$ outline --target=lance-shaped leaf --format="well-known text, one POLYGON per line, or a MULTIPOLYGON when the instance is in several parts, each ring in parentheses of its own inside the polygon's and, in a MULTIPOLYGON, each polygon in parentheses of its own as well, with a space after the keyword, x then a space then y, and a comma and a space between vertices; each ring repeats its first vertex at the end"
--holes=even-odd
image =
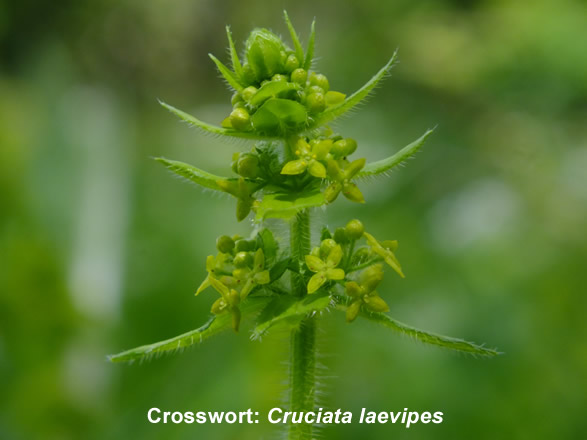
POLYGON ((232 67, 240 84, 242 84, 242 80, 243 76, 242 66, 239 59, 237 51, 232 38, 232 34, 229 26, 226 26, 227 37, 229 44, 229 49, 231 57, 232 67))
MULTIPOLYGON (((303 67, 305 70, 309 70, 311 66, 313 60, 315 43, 315 18, 311 25, 311 30, 306 51, 306 55, 303 67)), ((301 63, 301 58, 300 61, 301 63)))
POLYGON ((290 20, 286 11, 284 9, 284 18, 290 34, 294 47, 296 56, 300 63, 301 63, 304 58, 303 50, 297 34, 290 20))
POLYGON ((225 128, 206 123, 176 108, 161 101, 159 101, 160 105, 161 105, 187 123, 203 131, 203 132, 215 135, 246 139, 257 140, 273 140, 277 139, 276 137, 261 135, 254 132, 249 132, 239 131, 229 128, 225 128))
MULTIPOLYGON (((208 322, 199 328, 169 339, 152 344, 146 345, 122 352, 118 354, 108 356, 108 360, 112 362, 133 362, 148 359, 154 356, 176 351, 193 345, 201 342, 221 332, 228 330, 232 328, 232 316, 229 314, 223 314, 211 318, 208 322)), ((250 319, 258 314, 268 303, 270 299, 266 297, 250 297, 241 306, 241 311, 243 319, 247 318, 250 319)))
POLYGON ((216 181, 227 179, 223 177, 214 175, 188 164, 182 162, 159 157, 154 159, 161 163, 172 172, 188 180, 206 188, 219 191, 222 191, 216 181))
POLYGON ((275 193, 265 194, 258 207, 256 213, 256 220, 259 221, 269 218, 279 218, 288 219, 293 217, 301 210, 308 208, 324 205, 326 202, 324 194, 319 191, 312 191, 299 194, 291 193, 275 193))
POLYGON ((239 80, 232 71, 213 55, 209 53, 209 56, 216 65, 218 69, 222 76, 233 89, 239 92, 243 90, 243 86, 240 84, 239 80))
MULTIPOLYGON (((405 335, 410 336, 423 343, 437 346, 448 349, 480 356, 495 356, 501 353, 496 350, 484 347, 480 345, 460 339, 441 335, 416 328, 398 321, 383 313, 369 312, 362 309, 359 314, 360 317, 405 335)), ((347 306, 351 304, 351 300, 337 295, 336 299, 338 303, 336 308, 342 311, 346 312, 347 306)))
POLYGON ((321 311, 327 308, 332 300, 327 293, 323 292, 315 295, 305 297, 301 299, 290 295, 281 296, 274 298, 260 314, 258 320, 258 324, 255 328, 252 335, 252 339, 256 339, 260 337, 264 334, 271 328, 279 324, 295 325, 302 319, 309 314, 321 311))
POLYGON ((423 145, 429 136, 433 133, 434 129, 426 131, 421 137, 403 148, 399 151, 388 158, 366 164, 365 166, 357 176, 358 178, 378 175, 386 173, 398 165, 415 155, 423 145))
POLYGON ((397 51, 396 51, 386 65, 362 87, 343 101, 342 103, 330 107, 316 117, 310 127, 312 129, 325 124, 339 117, 353 108, 367 98, 374 89, 389 73, 394 64, 397 57, 397 51))

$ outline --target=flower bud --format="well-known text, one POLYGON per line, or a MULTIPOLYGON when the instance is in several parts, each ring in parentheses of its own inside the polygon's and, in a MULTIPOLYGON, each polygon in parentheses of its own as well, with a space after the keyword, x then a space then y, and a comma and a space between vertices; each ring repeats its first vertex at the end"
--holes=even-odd
POLYGON ((310 77, 310 84, 313 85, 317 86, 323 89, 325 91, 323 92, 328 92, 329 88, 329 82, 326 76, 322 74, 311 73, 313 74, 310 77))
POLYGON ((337 242, 335 240, 331 239, 326 239, 321 242, 320 249, 320 257, 324 259, 325 258, 329 255, 332 249, 337 246, 337 242))
POLYGON ((257 88, 253 86, 250 86, 243 89, 242 94, 243 99, 248 102, 249 101, 250 101, 252 97, 256 94, 258 90, 257 88))
POLYGON ((246 43, 246 49, 245 56, 253 72, 257 82, 270 78, 275 74, 283 71, 283 61, 282 56, 285 50, 282 41, 278 36, 266 29, 254 29, 251 33, 246 43))
POLYGON ((369 292, 374 290, 379 284, 383 278, 383 270, 381 264, 378 264, 371 266, 364 270, 361 275, 361 283, 365 288, 369 292))
POLYGON ((379 295, 375 294, 376 295, 369 295, 365 296, 364 301, 369 309, 375 312, 389 312, 389 307, 387 304, 379 295))
POLYGON ((241 94, 238 92, 236 92, 232 95, 231 99, 231 103, 234 107, 237 103, 242 102, 243 102, 243 98, 241 94))
POLYGON ((324 94, 320 93, 313 93, 308 95, 306 99, 306 107, 310 113, 319 113, 324 110, 326 106, 325 101, 324 94))
POLYGON ((341 227, 340 227, 335 230, 333 238, 339 244, 344 244, 348 242, 348 237, 347 237, 345 229, 341 227))
POLYGON ((364 226, 359 220, 355 219, 348 222, 345 228, 346 235, 352 240, 356 240, 360 239, 363 235, 364 231, 364 226))
POLYGON ((243 108, 236 108, 231 112, 230 117, 230 123, 234 129, 242 131, 248 129, 250 126, 250 116, 247 110, 243 108))
POLYGON ((325 95, 326 102, 327 106, 331 106, 336 105, 341 103, 345 100, 346 96, 346 95, 340 92, 334 91, 328 91, 325 95))
POLYGON ((241 239, 237 241, 236 242, 235 247, 235 251, 238 252, 247 252, 254 251, 256 245, 254 240, 251 240, 241 239))
POLYGON ((360 311, 361 305, 361 301, 356 301, 352 302, 347 308, 346 313, 346 321, 350 323, 354 321, 358 315, 360 311))
POLYGON ((225 300, 221 297, 216 300, 213 304, 211 308, 211 312, 216 315, 223 313, 226 309, 228 305, 225 300))
POLYGON ((253 259, 250 253, 246 252, 242 251, 244 252, 238 252, 235 256, 233 262, 233 264, 237 267, 241 268, 249 266, 253 263, 253 259))
POLYGON ((225 253, 229 253, 234 249, 235 245, 234 241, 228 236, 224 235, 219 237, 218 237, 216 242, 216 246, 219 252, 225 253))
POLYGON ((258 168, 259 160, 257 156, 252 154, 245 154, 240 156, 237 167, 237 173, 243 177, 248 178, 257 178, 259 169, 258 168))
POLYGON ((321 87, 314 85, 309 87, 306 90, 307 94, 319 93, 324 94, 324 90, 321 87))
POLYGON ((302 85, 302 86, 306 84, 307 78, 307 71, 301 68, 297 68, 292 72, 290 77, 292 82, 302 85))
POLYGON ((288 80, 287 76, 280 74, 275 74, 271 79, 271 81, 278 82, 280 81, 287 82, 288 80))
POLYGON ((355 151, 357 147, 357 142, 350 138, 342 139, 335 142, 332 149, 331 148, 331 153, 337 157, 343 157, 347 156, 351 154, 355 151))
POLYGON ((299 67, 299 61, 297 57, 293 54, 290 54, 287 58, 284 68, 287 73, 291 73, 299 67))

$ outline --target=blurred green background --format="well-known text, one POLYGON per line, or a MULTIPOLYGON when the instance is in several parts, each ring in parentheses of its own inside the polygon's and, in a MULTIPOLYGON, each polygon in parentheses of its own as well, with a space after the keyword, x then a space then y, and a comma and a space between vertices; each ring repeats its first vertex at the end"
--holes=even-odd
POLYGON ((233 200, 212 195, 171 177, 151 156, 164 156, 193 163, 212 172, 225 173, 233 151, 248 148, 246 144, 228 144, 202 135, 180 123, 157 104, 156 97, 216 124, 230 111, 229 95, 208 57, 209 51, 226 60, 224 25, 231 24, 236 41, 243 42, 252 26, 266 26, 286 36, 281 10, 286 7, 305 42, 311 19, 316 15, 318 68, 329 77, 333 88, 348 93, 358 88, 400 47, 400 64, 371 101, 337 127, 346 135, 358 139, 361 150, 370 160, 383 158, 437 125, 437 130, 418 157, 389 178, 361 184, 368 204, 362 207, 341 199, 316 221, 337 227, 358 216, 376 237, 400 239, 399 255, 408 278, 388 276, 380 290, 397 320, 497 347, 507 355, 491 360, 468 358, 418 344, 362 321, 346 326, 342 314, 325 315, 320 336, 326 388, 323 404, 330 409, 444 411, 444 424, 404 426, 329 425, 323 432, 324 438, 405 439, 584 439, 587 434, 587 347, 585 278, 587 262, 587 3, 578 1, 412 1, 310 2, 113 0, 5 0, 0 3, 0 439, 270 439, 279 433, 271 425, 149 425, 145 411, 154 406, 173 411, 268 409, 281 404, 288 341, 286 334, 251 343, 246 332, 223 335, 185 353, 131 366, 107 364, 104 355, 180 334, 206 321, 214 295, 194 298, 193 292, 204 276, 204 257, 213 252, 216 235, 248 232, 250 223, 236 224, 233 200))

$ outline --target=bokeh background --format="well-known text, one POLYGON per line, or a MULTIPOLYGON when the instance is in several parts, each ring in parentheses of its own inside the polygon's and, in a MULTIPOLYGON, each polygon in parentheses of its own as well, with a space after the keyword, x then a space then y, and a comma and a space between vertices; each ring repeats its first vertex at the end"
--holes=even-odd
POLYGON ((439 127, 419 155, 389 178, 361 184, 369 204, 360 206, 340 200, 326 213, 318 213, 318 221, 337 227, 358 216, 375 236, 400 239, 399 255, 408 278, 387 277, 380 291, 390 302, 393 317, 417 326, 498 347, 506 355, 490 360, 465 357, 420 345, 363 321, 347 326, 340 314, 328 314, 322 322, 321 340, 326 388, 324 407, 349 409, 443 411, 445 423, 431 426, 333 425, 323 431, 324 438, 405 439, 582 439, 587 435, 587 348, 585 279, 587 258, 587 3, 567 0, 471 1, 464 0, 324 2, 71 0, 5 0, 0 3, 0 439, 271 439, 279 433, 273 425, 149 425, 145 412, 154 405, 165 410, 266 410, 281 403, 288 340, 284 334, 251 343, 246 332, 223 335, 185 353, 133 366, 107 364, 105 354, 177 335, 206 321, 213 295, 192 296, 204 275, 204 259, 213 249, 216 235, 248 232, 250 223, 236 224, 233 201, 207 193, 171 177, 151 156, 164 156, 193 163, 212 172, 225 173, 232 153, 248 145, 222 143, 185 126, 157 105, 157 97, 217 124, 229 111, 229 94, 208 57, 209 51, 226 59, 224 25, 231 24, 236 41, 243 42, 252 26, 266 26, 286 36, 281 11, 285 7, 305 42, 312 17, 317 17, 317 64, 335 89, 349 93, 364 83, 400 47, 400 64, 371 101, 337 127, 359 141, 360 151, 370 159, 381 159, 420 136, 428 127, 439 127))

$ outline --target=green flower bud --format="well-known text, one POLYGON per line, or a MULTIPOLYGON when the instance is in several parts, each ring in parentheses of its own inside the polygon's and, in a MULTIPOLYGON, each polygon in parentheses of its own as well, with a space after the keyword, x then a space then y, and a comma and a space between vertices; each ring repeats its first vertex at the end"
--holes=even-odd
POLYGON ((310 80, 309 80, 311 85, 314 85, 319 87, 323 89, 325 93, 329 91, 329 82, 326 76, 322 74, 311 73, 310 80))
POLYGON ((389 311, 389 307, 385 301, 378 295, 374 294, 375 295, 368 295, 364 297, 364 301, 368 308, 373 311, 383 313, 389 311))
POLYGON ((357 148, 357 144, 355 140, 350 138, 342 139, 335 142, 331 151, 332 154, 338 157, 344 157, 349 155, 353 153, 357 148))
POLYGON ((219 237, 218 237, 216 241, 216 246, 219 252, 225 253, 229 253, 234 249, 235 245, 234 241, 228 236, 224 235, 219 237))
POLYGON ((292 72, 290 77, 292 82, 302 85, 302 86, 306 84, 308 72, 307 71, 301 68, 297 68, 292 72))
POLYGON ((307 94, 319 93, 324 94, 324 90, 321 87, 317 86, 314 85, 307 88, 306 89, 307 94))
POLYGON ((271 79, 271 81, 275 81, 276 82, 281 81, 286 82, 288 81, 288 77, 284 75, 280 74, 275 74, 271 79))
POLYGON ((256 178, 258 175, 259 167, 258 169, 259 161, 258 156, 251 154, 245 154, 240 156, 237 166, 237 173, 242 176, 248 178, 256 178))
POLYGON ((230 117, 230 122, 233 128, 237 130, 244 131, 250 127, 250 116, 247 110, 243 108, 236 108, 231 112, 230 117))
POLYGON ((328 203, 332 203, 338 196, 342 188, 341 184, 337 182, 334 182, 325 189, 324 193, 325 201, 328 203))
POLYGON ((321 242, 321 244, 319 250, 320 250, 320 254, 319 256, 323 259, 327 257, 330 253, 333 248, 337 246, 337 242, 335 240, 331 239, 326 239, 321 242))
POLYGON ((251 240, 241 239, 235 242, 235 251, 238 252, 250 252, 255 250, 256 244, 255 240, 251 240))
POLYGON ((369 248, 365 247, 361 247, 363 248, 358 249, 355 253, 352 260, 352 265, 356 265, 360 264, 365 261, 369 258, 371 252, 370 252, 369 248))
POLYGON ((328 91, 325 95, 326 102, 327 106, 331 106, 339 104, 343 102, 346 97, 346 95, 340 92, 334 91, 328 91))
POLYGON ((235 266, 240 268, 244 267, 251 266, 253 262, 253 258, 250 253, 246 252, 242 251, 244 252, 238 252, 235 256, 233 262, 235 266))
POLYGON ((344 244, 348 242, 348 239, 345 228, 340 227, 335 230, 333 238, 339 244, 344 244))
POLYGON ((371 266, 364 270, 361 275, 361 284, 369 291, 373 291, 379 284, 383 278, 383 269, 381 264, 377 264, 372 266, 371 266))
POLYGON ((360 311, 361 306, 362 302, 358 300, 353 302, 347 307, 346 314, 346 321, 350 323, 354 321, 358 315, 360 311))
POLYGON ((238 281, 236 282, 242 285, 244 279, 246 278, 250 271, 248 268, 244 267, 240 267, 235 269, 234 269, 232 273, 233 277, 238 281))
POLYGON ((218 315, 226 311, 228 305, 224 299, 222 298, 218 298, 213 304, 211 308, 211 312, 216 315, 218 315))
POLYGON ((258 90, 257 88, 253 86, 250 86, 242 90, 242 96, 245 101, 250 101, 252 97, 256 94, 258 90))
POLYGON ((317 257, 320 257, 320 247, 315 247, 311 250, 310 255, 317 257))
POLYGON ((348 222, 345 228, 346 235, 352 240, 360 239, 363 235, 364 231, 364 226, 359 220, 355 219, 348 222))
POLYGON ((243 102, 243 98, 241 94, 238 92, 236 92, 232 95, 231 99, 231 103, 234 107, 237 103, 243 102))
POLYGON ((270 78, 275 74, 283 71, 283 56, 285 49, 281 40, 278 36, 266 29, 254 29, 251 33, 246 43, 246 47, 245 56, 258 82, 270 78))
POLYGON ((291 73, 299 67, 299 61, 295 55, 291 54, 287 57, 284 68, 287 73, 291 73))
POLYGON ((324 94, 320 93, 313 93, 308 95, 306 99, 306 107, 310 113, 319 113, 324 110, 326 106, 325 101, 324 94))

